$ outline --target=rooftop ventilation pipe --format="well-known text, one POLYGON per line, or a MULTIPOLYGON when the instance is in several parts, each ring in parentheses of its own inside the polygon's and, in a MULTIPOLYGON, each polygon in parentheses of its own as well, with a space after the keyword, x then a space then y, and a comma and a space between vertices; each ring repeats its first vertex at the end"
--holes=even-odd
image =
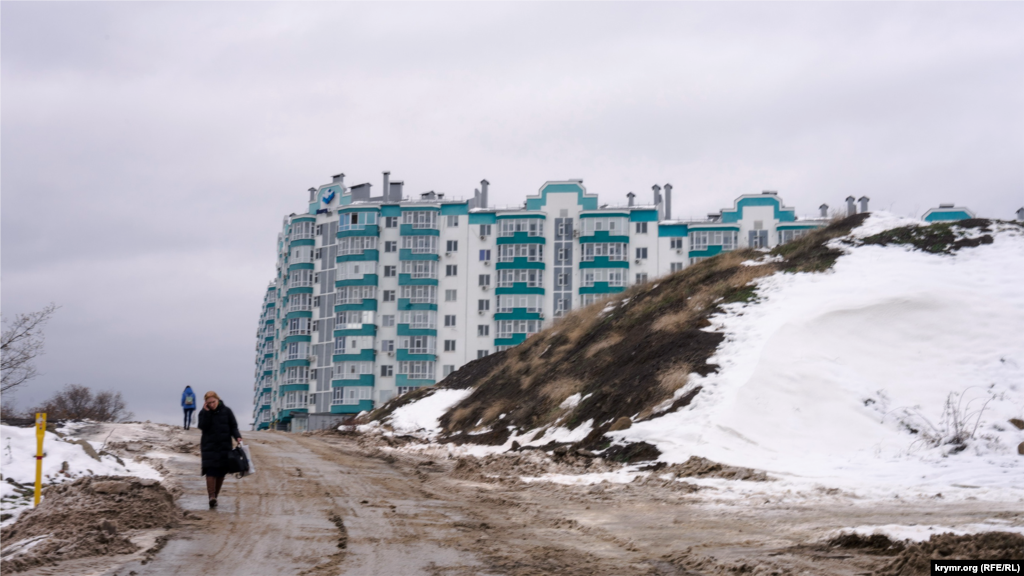
POLYGON ((949 208, 954 208, 956 204, 950 203, 940 203, 938 208, 944 208, 942 209, 949 208))
POLYGON ((634 202, 635 194, 631 192, 629 192, 628 194, 627 192, 628 206, 631 206, 630 207, 634 206, 634 202))
POLYGON ((828 211, 829 207, 828 204, 823 203, 823 204, 819 206, 820 214, 821 218, 827 218, 828 216, 828 211))
POLYGON ((846 198, 847 206, 847 216, 852 216, 857 214, 857 211, 855 203, 855 199, 853 196, 849 196, 846 198))
POLYGON ((673 186, 669 183, 667 183, 664 188, 665 190, 665 219, 669 221, 672 217, 672 192, 673 186))
POLYGON ((762 194, 764 195, 768 195, 777 196, 777 191, 763 191, 762 194))
POLYGON ((1018 209, 1016 213, 1017 219, 1021 221, 1024 221, 1024 207, 1023 207, 1019 209, 1018 209))
POLYGON ((342 173, 338 173, 340 174, 333 175, 332 178, 332 182, 335 183, 339 183, 343 184, 343 180, 346 174, 342 173))
POLYGON ((315 201, 316 191, 317 193, 317 188, 312 187, 308 189, 309 195, 309 202, 311 203, 315 201))
POLYGON ((383 171, 383 179, 382 200, 386 201, 390 200, 391 189, 390 186, 390 171, 383 171))
POLYGON ((656 184, 652 186, 654 204, 658 207, 659 215, 663 214, 662 196, 660 192, 662 187, 656 184))
POLYGON ((869 197, 863 196, 858 199, 860 203, 860 213, 866 213, 869 211, 868 207, 869 197))
POLYGON ((488 208, 488 190, 489 182, 485 179, 480 181, 481 187, 481 208, 488 208))

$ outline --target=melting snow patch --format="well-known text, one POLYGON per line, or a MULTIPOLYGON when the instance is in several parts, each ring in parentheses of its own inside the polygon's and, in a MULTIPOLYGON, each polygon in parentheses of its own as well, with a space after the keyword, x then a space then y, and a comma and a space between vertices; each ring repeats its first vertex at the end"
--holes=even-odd
POLYGON ((570 409, 574 408, 578 405, 582 398, 582 393, 575 393, 567 398, 558 406, 562 409, 570 409))
POLYGON ((388 422, 396 432, 412 434, 430 438, 440 432, 439 420, 450 407, 464 399, 472 393, 473 389, 458 390, 438 389, 431 395, 396 409, 389 418, 388 422))
POLYGON ((786 259, 781 256, 776 256, 766 255, 756 260, 748 260, 741 263, 744 266, 759 266, 774 263, 782 262, 786 259))

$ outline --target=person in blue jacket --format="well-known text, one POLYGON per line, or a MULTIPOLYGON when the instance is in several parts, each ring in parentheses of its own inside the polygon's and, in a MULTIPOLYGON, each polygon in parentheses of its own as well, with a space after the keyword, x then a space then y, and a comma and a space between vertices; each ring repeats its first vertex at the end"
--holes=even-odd
POLYGON ((190 429, 193 413, 196 408, 196 396, 190 386, 186 386, 181 398, 181 405, 184 411, 184 429, 186 430, 190 429))

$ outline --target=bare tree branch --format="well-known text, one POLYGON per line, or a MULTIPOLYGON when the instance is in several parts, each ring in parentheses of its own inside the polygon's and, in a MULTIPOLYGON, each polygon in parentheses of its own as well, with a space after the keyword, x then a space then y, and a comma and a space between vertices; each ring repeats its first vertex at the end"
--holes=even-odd
POLYGON ((63 391, 56 393, 41 405, 29 412, 46 412, 49 419, 60 420, 82 420, 86 419, 105 422, 125 421, 134 415, 126 410, 126 405, 120 392, 115 393, 108 391, 100 392, 94 395, 91 389, 85 386, 77 384, 67 384, 63 391))
POLYGON ((38 311, 25 314, 18 314, 10 323, 4 318, 2 334, 0 334, 0 392, 6 392, 22 385, 38 375, 32 361, 43 353, 44 334, 43 329, 46 323, 59 307, 52 303, 38 311))

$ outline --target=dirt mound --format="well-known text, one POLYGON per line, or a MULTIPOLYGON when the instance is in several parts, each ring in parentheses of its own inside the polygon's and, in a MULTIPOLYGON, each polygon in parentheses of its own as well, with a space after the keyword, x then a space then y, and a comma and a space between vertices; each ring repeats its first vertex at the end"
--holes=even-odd
MULTIPOLYGON (((937 223, 927 226, 910 226, 892 229, 863 239, 863 243, 885 246, 892 244, 910 245, 922 251, 938 254, 950 254, 964 248, 976 247, 985 244, 990 244, 994 241, 991 235, 993 221, 985 219, 967 219, 954 222, 937 223)), ((1013 222, 1001 222, 998 224, 1021 225, 1013 222)))
POLYGON ((827 541, 827 546, 831 548, 840 548, 857 550, 871 554, 890 555, 895 555, 907 548, 904 542, 898 541, 894 541, 887 536, 882 534, 874 534, 867 536, 855 533, 843 533, 827 541))
POLYGON ((161 527, 170 528, 176 525, 181 515, 170 492, 157 481, 128 477, 100 477, 86 476, 71 483, 47 487, 45 497, 38 507, 22 514, 16 522, 0 531, 0 537, 4 544, 0 566, 3 572, 17 572, 36 566, 51 564, 64 560, 92 556, 131 553, 139 548, 127 538, 126 531, 161 527))
POLYGON ((986 532, 972 535, 957 535, 947 533, 931 536, 927 541, 909 544, 891 563, 874 573, 878 576, 925 576, 930 574, 930 559, 947 560, 984 560, 1021 559, 1024 555, 1024 535, 1006 532, 986 532))
POLYGON ((497 477, 504 478, 522 476, 541 476, 547 474, 575 474, 609 472, 621 466, 603 459, 583 456, 576 453, 565 453, 551 457, 539 450, 525 451, 491 455, 481 458, 467 457, 459 459, 450 475, 455 478, 478 481, 497 477))
POLYGON ((687 461, 681 464, 675 464, 659 469, 659 473, 674 473, 676 477, 715 478, 721 478, 735 480, 760 481, 766 481, 770 479, 765 472, 743 467, 738 467, 721 464, 699 456, 691 456, 687 461))

